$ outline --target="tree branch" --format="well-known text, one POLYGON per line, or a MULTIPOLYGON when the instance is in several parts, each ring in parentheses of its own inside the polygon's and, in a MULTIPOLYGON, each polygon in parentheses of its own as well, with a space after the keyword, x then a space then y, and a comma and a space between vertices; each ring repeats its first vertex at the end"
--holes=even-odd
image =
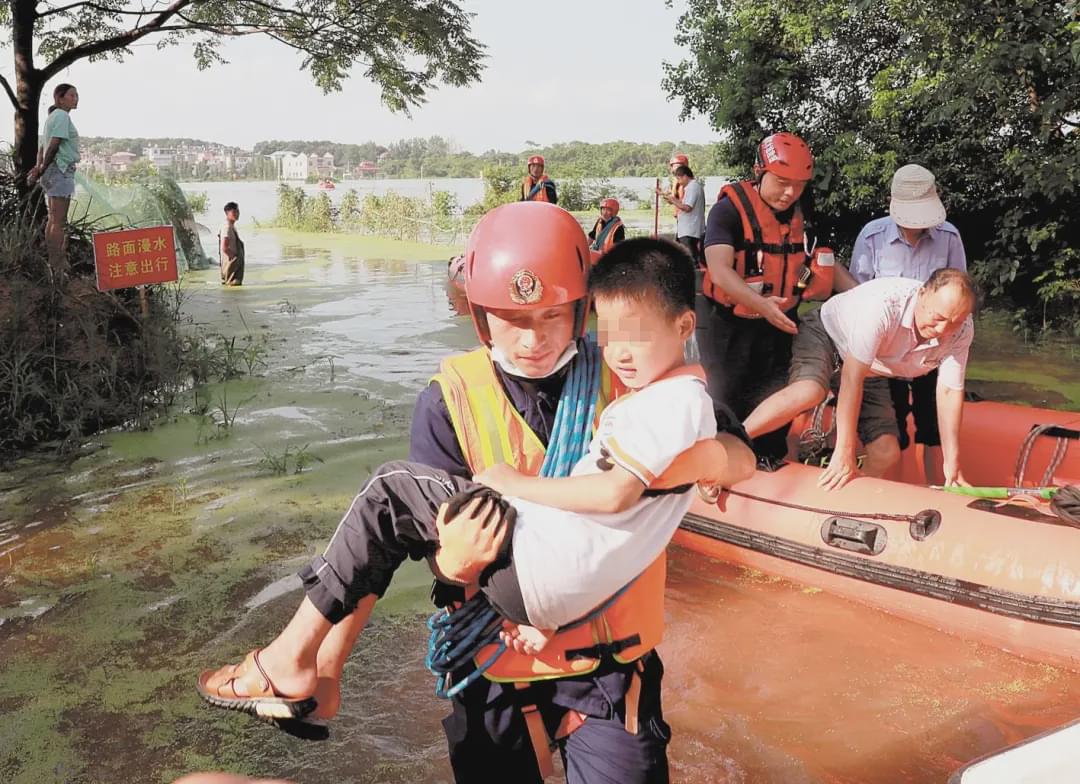
POLYGON ((0 85, 2 85, 10 100, 13 106, 18 110, 19 107, 16 95, 7 79, 0 73, 0 85))
POLYGON ((185 7, 191 4, 192 0, 176 0, 144 26, 137 27, 113 37, 76 46, 60 55, 41 71, 44 80, 50 79, 58 73, 78 60, 118 49, 124 48, 147 35, 163 28, 166 22, 185 7))

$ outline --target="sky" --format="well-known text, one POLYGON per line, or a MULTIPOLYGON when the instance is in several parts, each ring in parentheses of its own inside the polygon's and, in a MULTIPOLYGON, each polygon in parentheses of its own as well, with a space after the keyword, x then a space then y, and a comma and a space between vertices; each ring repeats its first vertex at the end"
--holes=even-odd
MULTIPOLYGON (((663 0, 625 0, 616 3, 563 0, 463 0, 464 9, 474 13, 473 33, 487 47, 488 57, 479 83, 467 88, 439 88, 411 117, 393 113, 380 103, 378 88, 365 80, 359 67, 340 93, 323 95, 300 65, 299 53, 261 37, 226 42, 221 51, 230 62, 199 73, 186 46, 159 51, 144 41, 125 62, 77 63, 50 83, 69 82, 79 87, 80 105, 72 117, 82 136, 197 138, 247 148, 265 139, 387 143, 406 137, 438 135, 451 138, 463 149, 479 153, 489 149, 518 151, 530 140, 542 145, 575 140, 597 142, 620 140, 710 142, 716 136, 701 117, 679 123, 680 103, 669 102, 661 86, 663 61, 676 62, 685 56, 672 41, 682 2, 667 8, 663 0)), ((10 48, 0 49, 0 73, 12 77, 10 48)), ((12 140, 11 125, 0 126, 0 138, 12 140)))

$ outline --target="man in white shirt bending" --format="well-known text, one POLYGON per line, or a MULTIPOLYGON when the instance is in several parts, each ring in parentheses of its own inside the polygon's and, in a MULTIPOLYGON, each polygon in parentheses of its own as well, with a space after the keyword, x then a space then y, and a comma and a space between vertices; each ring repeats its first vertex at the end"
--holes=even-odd
POLYGON ((762 402, 748 417, 744 426, 751 437, 776 429, 824 400, 839 374, 835 451, 818 484, 831 490, 841 487, 857 475, 855 447, 860 436, 867 451, 864 473, 880 477, 900 458, 898 432, 886 378, 917 378, 938 369, 936 392, 946 485, 966 484, 959 467, 959 440, 966 366, 974 329, 971 316, 977 301, 976 285, 966 272, 946 267, 935 271, 925 283, 905 278, 877 278, 836 296, 802 320, 794 343, 789 385, 762 402))

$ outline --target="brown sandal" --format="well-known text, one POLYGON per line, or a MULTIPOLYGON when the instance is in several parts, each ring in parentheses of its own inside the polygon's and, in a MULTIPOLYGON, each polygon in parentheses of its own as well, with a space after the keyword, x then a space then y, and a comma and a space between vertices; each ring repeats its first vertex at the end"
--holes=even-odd
POLYGON ((318 706, 314 697, 292 698, 280 696, 259 661, 259 650, 252 650, 239 665, 227 665, 217 670, 208 670, 201 673, 197 682, 197 690, 204 700, 217 707, 240 711, 266 720, 299 719, 311 713, 318 706), (247 695, 240 695, 234 687, 239 680, 253 686, 247 695))

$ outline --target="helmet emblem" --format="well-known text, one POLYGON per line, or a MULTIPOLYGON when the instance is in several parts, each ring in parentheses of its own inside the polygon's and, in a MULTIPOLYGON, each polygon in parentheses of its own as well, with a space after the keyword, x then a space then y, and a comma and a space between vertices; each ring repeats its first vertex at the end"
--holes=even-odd
POLYGON ((761 145, 761 150, 763 162, 767 164, 778 160, 780 156, 779 155, 772 137, 766 138, 761 145))
POLYGON ((540 301, 543 294, 543 285, 538 276, 525 268, 516 272, 510 280, 510 297, 513 302, 519 305, 531 305, 540 301))

